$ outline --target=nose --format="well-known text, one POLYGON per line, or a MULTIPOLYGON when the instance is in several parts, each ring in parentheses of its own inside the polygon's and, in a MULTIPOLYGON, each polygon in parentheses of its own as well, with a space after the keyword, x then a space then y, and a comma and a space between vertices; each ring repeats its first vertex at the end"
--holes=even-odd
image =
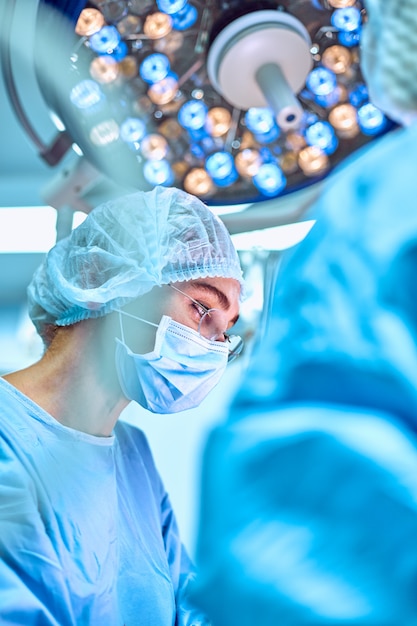
POLYGON ((223 331, 218 333, 211 339, 213 340, 221 342, 225 342, 226 340, 225 332, 227 331, 223 331))
POLYGON ((227 315, 223 312, 217 309, 210 309, 203 317, 200 322, 199 333, 210 340, 225 342, 226 338, 225 336, 227 325, 227 315))

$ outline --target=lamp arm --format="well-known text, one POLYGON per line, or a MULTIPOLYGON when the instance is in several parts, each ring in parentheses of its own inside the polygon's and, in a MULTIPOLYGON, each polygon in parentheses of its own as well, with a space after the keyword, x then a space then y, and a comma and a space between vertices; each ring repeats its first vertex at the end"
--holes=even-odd
POLYGON ((72 146, 73 141, 66 131, 60 131, 53 140, 50 145, 45 144, 34 129, 25 111, 17 90, 12 67, 10 49, 11 51, 10 38, 15 8, 16 4, 16 0, 8 0, 4 5, 3 26, 3 32, 0 38, 0 66, 2 71, 6 92, 13 110, 22 127, 32 142, 38 150, 39 156, 47 163, 52 166, 57 164, 72 146))

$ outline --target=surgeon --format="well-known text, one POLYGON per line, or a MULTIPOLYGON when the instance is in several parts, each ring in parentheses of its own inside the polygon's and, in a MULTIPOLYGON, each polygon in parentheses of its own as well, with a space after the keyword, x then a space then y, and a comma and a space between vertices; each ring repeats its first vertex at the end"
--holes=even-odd
POLYGON ((180 540, 170 501, 154 464, 145 436, 140 430, 117 419, 131 400, 155 413, 174 413, 198 406, 216 384, 242 345, 239 339, 229 333, 238 316, 243 280, 238 258, 224 224, 200 200, 176 189, 157 187, 151 192, 138 192, 97 206, 69 236, 57 243, 36 272, 28 289, 30 315, 47 348, 41 359, 25 369, 0 377, 0 622, 5 625, 84 626, 203 626, 207 618, 188 601, 186 589, 195 572, 180 540))
POLYGON ((368 20, 363 33, 361 61, 372 101, 403 126, 352 157, 329 179, 310 216, 318 221, 306 239, 283 259, 277 278, 267 331, 259 340, 225 423, 212 432, 205 452, 197 559, 200 568, 198 602, 210 614, 214 626, 348 626, 414 626, 417 622, 417 210, 417 0, 366 0, 368 20))

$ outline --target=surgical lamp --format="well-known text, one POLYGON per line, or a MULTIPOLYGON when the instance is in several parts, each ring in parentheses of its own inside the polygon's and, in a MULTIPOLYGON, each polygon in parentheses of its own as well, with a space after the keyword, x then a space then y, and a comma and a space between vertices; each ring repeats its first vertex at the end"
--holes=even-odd
POLYGON ((43 0, 37 22, 37 71, 44 98, 65 129, 65 137, 74 143, 95 168, 122 185, 147 190, 158 184, 174 185, 196 195, 212 206, 261 202, 298 191, 321 180, 348 155, 395 126, 370 100, 359 66, 359 40, 366 13, 362 2, 355 0, 159 0, 43 0))

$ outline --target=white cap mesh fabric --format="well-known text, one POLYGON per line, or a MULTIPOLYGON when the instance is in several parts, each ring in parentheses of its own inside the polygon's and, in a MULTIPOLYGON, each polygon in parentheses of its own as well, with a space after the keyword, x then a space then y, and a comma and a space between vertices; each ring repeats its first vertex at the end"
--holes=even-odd
POLYGON ((85 319, 102 316, 151 290, 154 286, 206 277, 225 277, 237 279, 243 286, 242 273, 238 257, 226 227, 216 215, 197 198, 174 188, 157 187, 149 192, 137 192, 100 205, 89 214, 83 223, 66 238, 58 242, 48 253, 43 263, 36 271, 28 289, 29 314, 41 337, 46 325, 66 326, 85 319))
POLYGON ((417 0, 402 0, 398 2, 390 0, 365 0, 365 4, 368 14, 368 22, 364 27, 361 42, 361 67, 368 86, 372 102, 393 119, 400 123, 408 124, 415 120, 417 112, 417 0))

